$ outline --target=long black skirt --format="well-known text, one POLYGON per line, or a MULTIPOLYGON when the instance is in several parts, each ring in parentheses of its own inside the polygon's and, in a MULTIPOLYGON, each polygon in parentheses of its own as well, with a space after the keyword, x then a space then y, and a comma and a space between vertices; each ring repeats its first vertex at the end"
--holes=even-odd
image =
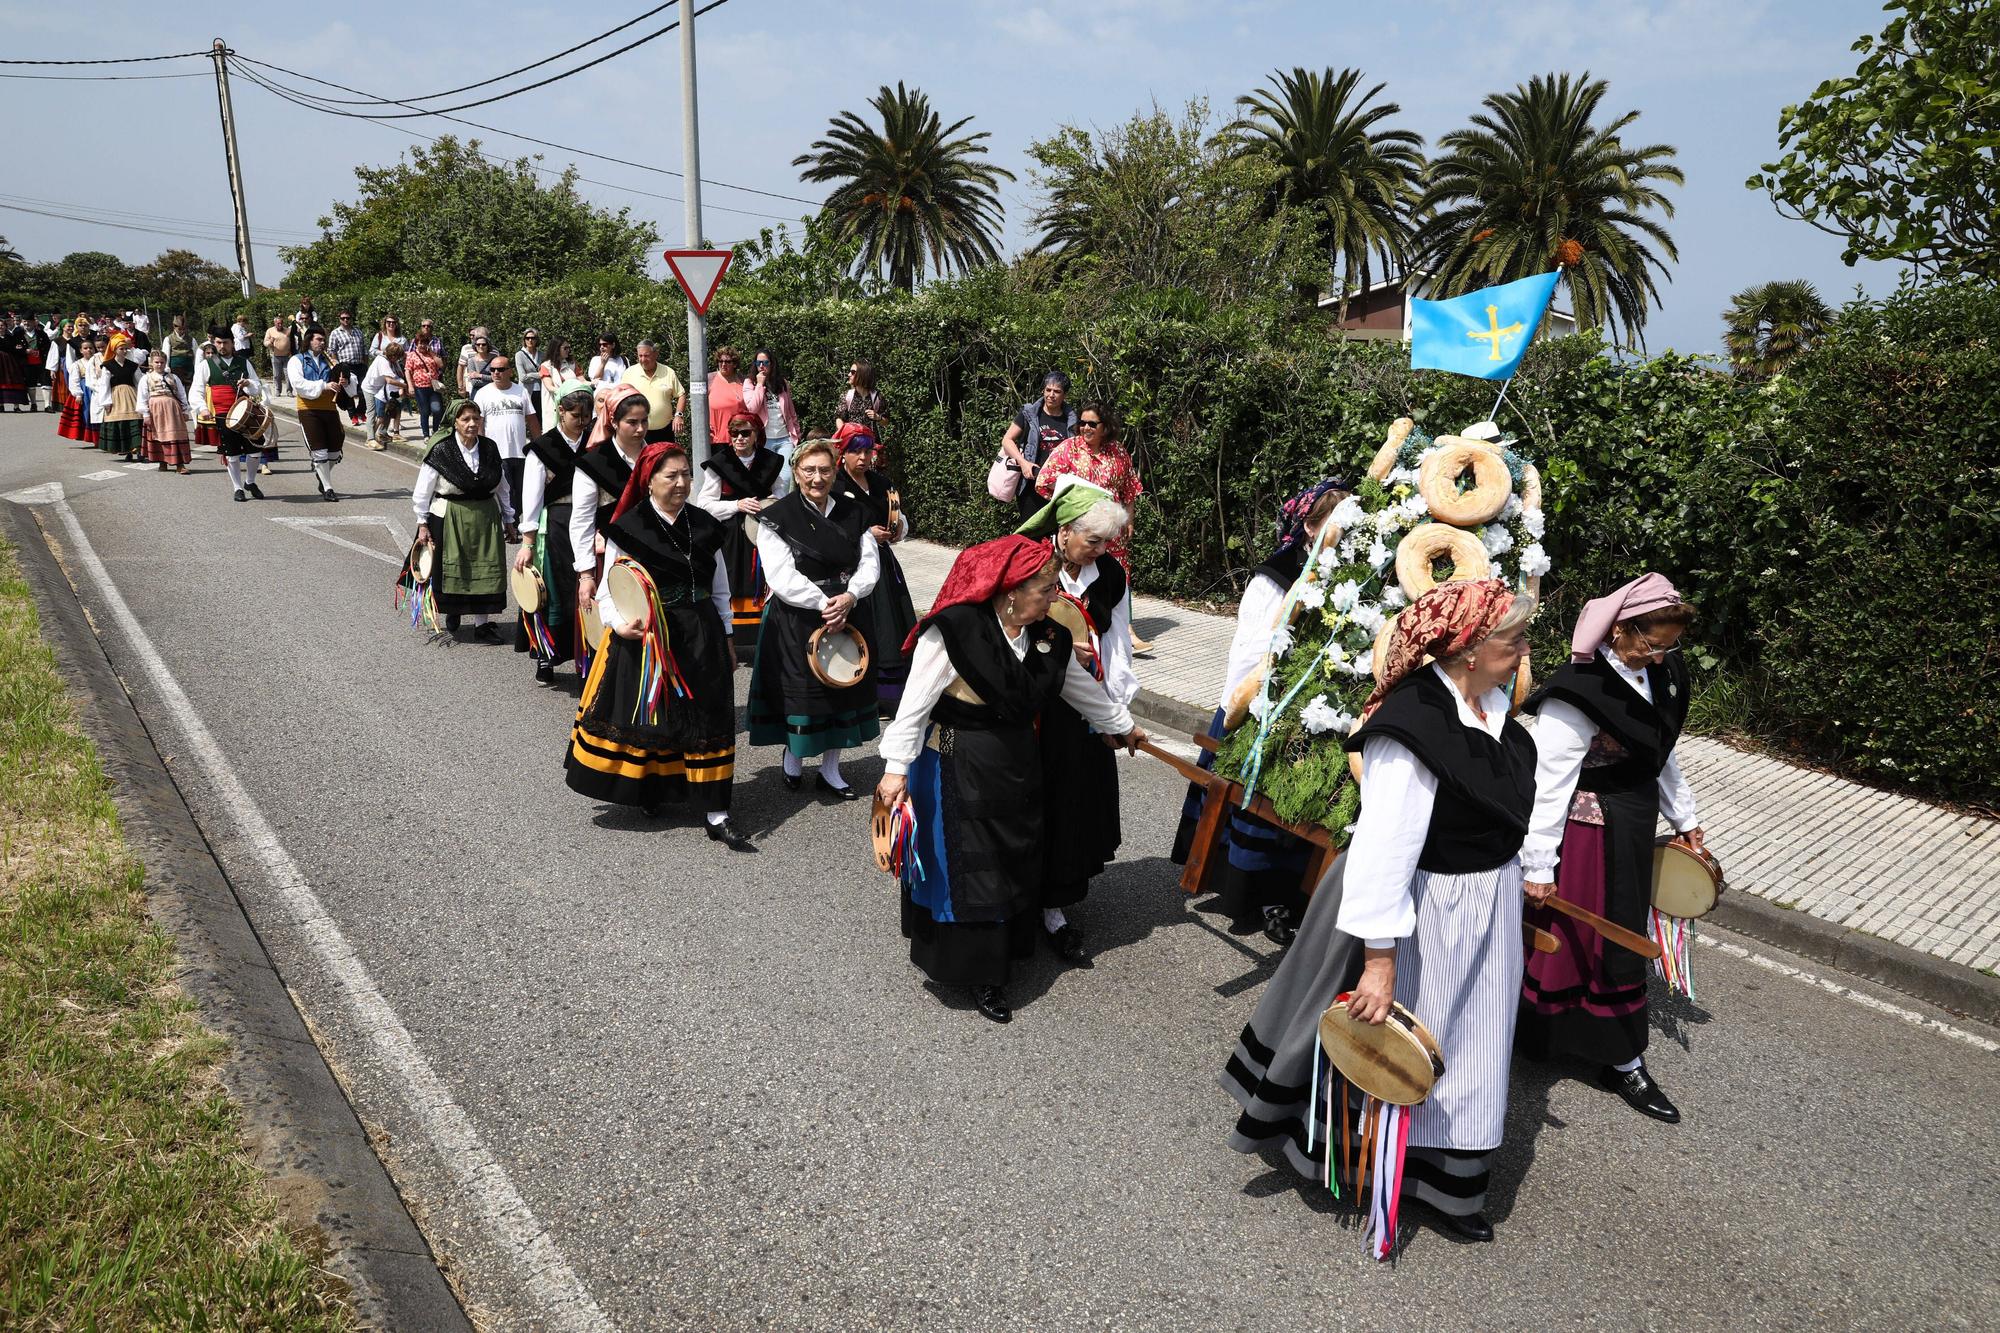
MULTIPOLYGON (((750 745, 783 745, 801 759, 864 743, 880 734, 872 661, 876 647, 870 643, 871 668, 855 685, 837 689, 823 684, 807 667, 812 633, 823 624, 818 612, 796 608, 774 596, 767 602, 753 666, 748 709, 750 745)), ((849 624, 866 639, 869 626, 856 617, 849 624)))
POLYGON ((541 574, 545 590, 544 605, 536 618, 524 612, 518 616, 514 642, 515 651, 532 653, 538 665, 550 665, 572 656, 570 649, 576 640, 575 625, 578 577, 575 571, 569 528, 572 506, 567 500, 545 508, 536 542, 535 565, 541 574))
POLYGON ((724 521, 723 560, 730 588, 734 644, 739 660, 753 661, 758 643, 768 588, 763 576, 760 556, 755 543, 746 532, 744 515, 738 514, 724 521))
POLYGON ((1075 710, 1058 698, 1042 710, 1040 732, 1045 794, 1045 876, 1040 905, 1047 908, 1067 907, 1083 900, 1090 882, 1113 859, 1122 840, 1118 780, 1114 753, 1075 710))
MULTIPOLYGON (((1259 924, 1264 907, 1280 906, 1301 914, 1307 904, 1304 880, 1312 852, 1310 844, 1236 807, 1225 824, 1222 862, 1210 871, 1218 907, 1238 924, 1259 924)), ((1174 865, 1186 865, 1209 788, 1190 782, 1170 859, 1174 865)), ((1219 740, 1224 734, 1225 709, 1216 708, 1207 735, 1219 740)), ((1196 761, 1202 770, 1213 770, 1214 752, 1204 750, 1196 761)))
POLYGON ((876 695, 882 717, 893 717, 900 703, 907 676, 908 662, 901 647, 918 620, 903 570, 890 545, 878 544, 880 578, 867 599, 857 608, 856 617, 866 623, 871 652, 875 654, 876 695))
POLYGON ((608 630, 594 655, 565 761, 566 783, 580 793, 608 803, 644 807, 691 800, 703 811, 724 811, 730 806, 735 747, 732 669, 726 637, 712 603, 666 608, 670 646, 679 673, 693 697, 676 697, 670 688, 650 716, 641 695, 642 642, 623 638, 608 630))

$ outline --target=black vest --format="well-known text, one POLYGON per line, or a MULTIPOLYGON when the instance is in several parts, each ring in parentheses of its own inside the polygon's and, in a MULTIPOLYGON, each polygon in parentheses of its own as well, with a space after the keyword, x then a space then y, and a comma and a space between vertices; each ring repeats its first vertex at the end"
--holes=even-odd
POLYGON ((632 472, 632 466, 618 449, 615 442, 608 439, 596 447, 585 450, 576 456, 573 472, 580 473, 598 486, 601 492, 595 518, 595 529, 600 535, 609 529, 612 512, 632 472), (605 503, 604 495, 610 496, 610 503, 605 503))
POLYGON ((571 504, 573 484, 580 454, 570 448, 558 426, 534 438, 528 446, 547 471, 543 503, 549 507, 571 504))
POLYGON ((1344 748, 1358 753, 1371 735, 1388 735, 1405 745, 1439 782, 1430 822, 1418 866, 1428 872, 1450 874, 1474 873, 1502 866, 1517 853, 1525 839, 1535 795, 1536 752, 1532 738, 1518 722, 1509 717, 1498 740, 1460 720, 1455 692, 1430 667, 1419 668, 1399 683, 1367 722, 1349 737, 1344 748))
POLYGON ((425 463, 456 488, 459 495, 440 495, 448 501, 473 502, 491 497, 505 476, 495 442, 481 435, 476 442, 476 469, 468 469, 454 437, 445 437, 426 454, 425 463))
POLYGON ((983 602, 949 606, 923 623, 938 628, 953 669, 982 701, 975 705, 945 694, 938 699, 931 716, 939 726, 977 731, 1029 724, 1060 692, 1072 648, 1068 630, 1045 618, 1023 628, 1029 640, 1024 658, 1017 661, 991 608, 983 602))
POLYGON ((717 476, 723 498, 728 500, 768 498, 785 466, 784 457, 774 451, 760 447, 747 467, 732 450, 725 448, 712 454, 703 466, 717 476))
POLYGON ((793 491, 765 508, 757 515, 762 526, 778 534, 791 550, 798 570, 830 597, 845 591, 859 565, 864 516, 857 504, 834 496, 829 512, 823 515, 807 502, 802 492, 793 491))
POLYGON ((1085 590, 1081 598, 1098 633, 1102 634, 1108 631, 1112 617, 1124 599, 1126 592, 1126 576, 1123 565, 1114 557, 1107 553, 1099 557, 1095 563, 1097 574, 1095 579, 1085 590))
POLYGON ((639 562, 653 579, 663 606, 696 605, 711 595, 717 559, 723 542, 723 526, 707 513, 690 503, 683 506, 677 522, 669 527, 649 501, 642 501, 607 527, 606 535, 628 556, 639 562))
POLYGON ((1647 703, 1600 654, 1583 663, 1567 662, 1522 705, 1522 712, 1538 713, 1546 701, 1557 698, 1570 703, 1618 743, 1624 755, 1611 763, 1585 767, 1579 777, 1578 790, 1602 793, 1647 788, 1656 783, 1682 732, 1689 706, 1690 684, 1687 669, 1679 654, 1671 654, 1662 662, 1648 665, 1647 676, 1654 702, 1647 703))

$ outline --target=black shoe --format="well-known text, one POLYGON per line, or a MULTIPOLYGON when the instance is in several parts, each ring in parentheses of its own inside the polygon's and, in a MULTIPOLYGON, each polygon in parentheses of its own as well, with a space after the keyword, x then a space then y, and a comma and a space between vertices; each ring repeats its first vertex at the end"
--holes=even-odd
POLYGON ((553 664, 541 664, 535 668, 535 680, 542 684, 554 684, 555 675, 553 664))
POLYGON ((733 851, 754 853, 758 850, 747 835, 726 819, 721 823, 709 823, 705 825, 707 836, 712 840, 720 842, 733 851))
POLYGON ((649 819, 658 819, 664 817, 666 810, 666 806, 662 802, 640 806, 642 815, 649 819))
POLYGON ((1003 1024, 1011 1021, 1012 1011, 1001 988, 996 986, 973 987, 973 999, 979 1012, 992 1021, 1003 1024))
POLYGON ((473 639, 484 643, 499 644, 503 641, 500 633, 490 622, 475 627, 471 635, 473 639))
POLYGON ((795 792, 801 789, 803 778, 802 774, 783 773, 782 775, 785 786, 790 790, 795 792))
POLYGON ((251 497, 260 500, 265 498, 264 494, 259 487, 254 481, 246 482, 245 488, 251 497))
POLYGON ((844 801, 853 801, 859 798, 860 793, 852 786, 837 786, 830 782, 821 774, 815 774, 815 780, 817 789, 833 793, 840 799, 844 801))
POLYGON ((1481 1212, 1465 1215, 1454 1215, 1432 1208, 1442 1230, 1462 1240, 1477 1243, 1490 1243, 1494 1238, 1494 1228, 1481 1212))
POLYGON ((1055 955, 1069 965, 1081 969, 1090 969, 1095 965, 1084 943, 1080 933, 1073 925, 1066 924, 1052 932, 1047 932, 1046 937, 1055 955))
POLYGON ((1598 1081, 1600 1086, 1620 1096, 1634 1109, 1643 1114, 1670 1124, 1680 1122, 1680 1113, 1642 1065, 1632 1070, 1620 1071, 1607 1066, 1600 1071, 1598 1081))
POLYGON ((331 503, 338 502, 339 498, 336 492, 329 488, 323 490, 323 497, 325 501, 331 503))
POLYGON ((1296 928, 1290 908, 1273 905, 1264 907, 1262 929, 1265 936, 1273 943, 1281 947, 1289 946, 1296 936, 1296 928))
POLYGON ((237 488, 232 495, 235 502, 247 502, 248 497, 243 489, 237 488))

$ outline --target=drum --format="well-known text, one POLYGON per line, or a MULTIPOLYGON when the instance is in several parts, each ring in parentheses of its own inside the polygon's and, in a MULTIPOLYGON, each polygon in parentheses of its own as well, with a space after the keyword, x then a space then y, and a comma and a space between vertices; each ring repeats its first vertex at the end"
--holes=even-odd
POLYGON ((245 397, 238 399, 229 410, 224 424, 227 428, 248 439, 261 439, 267 431, 270 420, 270 410, 259 400, 245 397))
POLYGON ((546 604, 546 590, 539 570, 531 566, 526 568, 510 567, 509 582, 519 610, 526 614, 532 614, 543 609, 546 604))
POLYGON ((1417 1018, 1400 1004, 1393 1004, 1388 1018, 1380 1025, 1366 1024, 1350 1016, 1348 993, 1343 993, 1322 1015, 1319 1026, 1319 1044, 1334 1068, 1357 1089, 1381 1102, 1398 1106, 1411 1106, 1423 1101, 1444 1071, 1443 1059, 1434 1038, 1417 1018))
POLYGON ((607 593, 619 616, 628 623, 644 630, 653 628, 654 587, 651 579, 642 566, 628 559, 620 558, 606 575, 607 593))
POLYGON ((823 684, 832 689, 844 689, 858 684, 866 678, 871 656, 865 641, 851 626, 832 633, 823 625, 812 633, 808 648, 808 666, 813 675, 823 684))
POLYGON ((756 515, 745 513, 744 518, 743 531, 754 547, 761 532, 761 524, 756 515))
POLYGON ((1718 860, 1704 848, 1696 848, 1678 836, 1662 836, 1656 842, 1653 865, 1652 905, 1662 915, 1686 920, 1703 917, 1713 910, 1725 885, 1724 874, 1718 860))

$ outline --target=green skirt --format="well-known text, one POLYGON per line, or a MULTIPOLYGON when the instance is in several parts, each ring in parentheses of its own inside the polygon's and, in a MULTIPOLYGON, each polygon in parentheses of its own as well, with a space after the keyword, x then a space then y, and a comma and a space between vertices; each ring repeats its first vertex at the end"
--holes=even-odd
POLYGON ((438 611, 448 614, 496 614, 504 611, 507 603, 504 529, 497 501, 490 496, 475 500, 448 498, 444 515, 433 515, 427 520, 437 547, 433 589, 438 611))

